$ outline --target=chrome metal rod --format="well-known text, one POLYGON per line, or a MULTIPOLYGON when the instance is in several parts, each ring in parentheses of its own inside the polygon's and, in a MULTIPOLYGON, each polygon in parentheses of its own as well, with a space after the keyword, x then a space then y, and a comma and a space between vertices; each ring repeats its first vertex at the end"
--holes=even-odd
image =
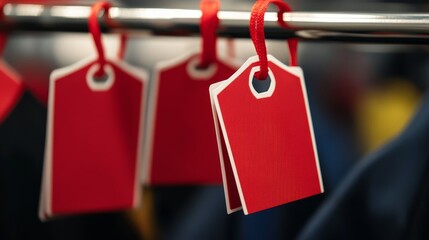
MULTIPOLYGON (((303 40, 316 41, 335 41, 381 43, 429 44, 429 14, 393 14, 371 13, 341 13, 301 12, 285 13, 284 18, 292 29, 282 29, 277 24, 276 12, 268 12, 265 16, 265 28, 266 38, 273 39, 283 39, 291 37, 297 37, 303 40)), ((121 28, 141 32, 147 32, 157 35, 163 35, 186 36, 199 34, 199 21, 201 14, 200 10, 155 8, 123 8, 113 7, 110 11, 110 17, 115 24, 107 26, 106 22, 100 17, 100 21, 104 31, 115 31, 121 28)), ((22 4, 7 4, 4 9, 6 20, 2 25, 13 30, 36 31, 66 31, 87 32, 87 19, 90 10, 90 6, 57 6, 22 4)), ((220 11, 218 15, 221 21, 221 25, 217 35, 238 38, 249 38, 249 23, 250 13, 239 11, 220 11)))

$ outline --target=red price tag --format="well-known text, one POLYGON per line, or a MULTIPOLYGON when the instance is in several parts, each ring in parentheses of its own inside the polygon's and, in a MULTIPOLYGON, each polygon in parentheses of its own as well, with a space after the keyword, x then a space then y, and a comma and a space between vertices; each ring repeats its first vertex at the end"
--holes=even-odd
MULTIPOLYGON (((101 41, 101 34, 97 18, 102 8, 107 12, 110 7, 110 3, 102 1, 93 5, 89 19, 89 26, 99 57, 85 60, 65 68, 56 70, 51 74, 48 105, 48 119, 43 179, 39 214, 42 219, 53 216, 94 212, 120 210, 137 206, 140 197, 139 178, 140 162, 142 158, 143 126, 147 74, 143 71, 128 65, 120 60, 115 61, 106 59, 101 41)), ((126 46, 123 37, 121 47, 126 46)))
POLYGON ((236 64, 217 59, 205 69, 197 69, 199 53, 192 53, 181 58, 158 65, 155 71, 156 78, 153 83, 151 91, 153 95, 149 117, 149 141, 147 153, 147 165, 145 169, 147 173, 147 182, 154 185, 165 184, 222 184, 215 132, 213 128, 213 122, 208 91, 210 85, 214 83, 228 78, 236 69, 236 64))
POLYGON ((223 134, 219 127, 220 125, 219 120, 214 103, 214 98, 213 94, 215 89, 222 85, 225 82, 223 81, 211 85, 209 89, 212 107, 212 113, 213 115, 216 134, 221 166, 222 177, 226 202, 227 212, 232 213, 241 209, 242 209, 242 206, 239 194, 230 160, 228 155, 228 151, 225 142, 223 134))
POLYGON ((254 85, 254 75, 259 69, 257 56, 251 58, 229 79, 212 87, 211 92, 215 110, 215 124, 218 128, 217 133, 219 145, 219 152, 223 161, 222 169, 227 201, 228 211, 238 210, 240 204, 246 214, 252 213, 324 192, 319 166, 310 113, 302 70, 298 67, 288 67, 268 54, 268 64, 269 88, 262 92, 258 92, 254 85), (239 197, 241 204, 237 202, 239 197))
POLYGON ((4 121, 12 110, 22 95, 24 91, 24 85, 17 73, 16 73, 8 66, 2 61, 0 61, 0 123, 4 121))
POLYGON ((142 153, 143 115, 147 75, 143 72, 122 62, 107 61, 105 67, 106 79, 97 81, 94 77, 94 73, 99 67, 96 60, 86 60, 66 68, 57 70, 52 73, 50 81, 47 134, 41 212, 42 216, 50 216, 124 209, 136 206, 139 201, 139 164, 142 153))
POLYGON ((200 52, 195 52, 174 60, 159 64, 155 71, 156 78, 151 91, 153 95, 151 107, 149 129, 150 133, 146 161, 147 182, 154 184, 222 184, 217 151, 217 147, 208 91, 210 85, 227 78, 238 68, 232 61, 222 60, 217 57, 216 34, 219 22, 217 15, 220 4, 220 0, 201 0, 200 5, 202 14, 200 28, 202 39, 202 47, 200 52))

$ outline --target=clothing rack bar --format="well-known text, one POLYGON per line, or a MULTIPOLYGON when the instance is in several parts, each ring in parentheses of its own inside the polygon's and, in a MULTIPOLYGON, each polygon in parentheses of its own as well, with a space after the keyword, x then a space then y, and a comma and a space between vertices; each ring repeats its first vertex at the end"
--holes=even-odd
MULTIPOLYGON (((429 44, 429 14, 352 13, 316 12, 299 12, 285 13, 284 18, 292 29, 282 29, 276 24, 277 17, 275 12, 267 12, 265 16, 265 31, 267 39, 285 39, 291 37, 296 37, 302 40, 313 41, 333 41, 367 43, 391 43, 414 44, 429 44)), ((104 32, 117 31, 121 29, 125 29, 137 32, 159 35, 187 36, 199 34, 199 20, 202 13, 197 9, 137 8, 131 8, 111 7, 110 12, 110 17, 115 24, 108 25, 100 15, 100 21, 104 32)), ((24 31, 84 32, 88 31, 87 20, 91 6, 73 6, 22 4, 7 4, 4 8, 5 20, 0 24, 4 28, 9 28, 13 31, 19 30, 24 31)), ((222 11, 218 13, 221 22, 218 36, 238 38, 249 38, 249 23, 250 13, 242 11, 222 11)))

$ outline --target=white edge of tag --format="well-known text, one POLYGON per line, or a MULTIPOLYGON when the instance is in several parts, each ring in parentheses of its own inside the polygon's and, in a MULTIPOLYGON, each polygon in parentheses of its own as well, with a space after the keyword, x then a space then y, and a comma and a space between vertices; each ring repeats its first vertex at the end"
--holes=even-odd
POLYGON ((230 145, 228 134, 226 130, 223 118, 218 99, 218 95, 230 84, 240 75, 252 64, 260 60, 257 56, 253 56, 248 59, 231 77, 226 80, 219 86, 213 90, 213 98, 215 107, 219 121, 221 129, 222 130, 226 146, 230 160, 235 179, 239 194, 241 203, 243 211, 246 216, 248 213, 246 203, 242 189, 240 181, 232 152, 230 145))
POLYGON ((196 55, 190 60, 186 67, 187 73, 192 79, 196 80, 200 80, 205 81, 203 80, 210 79, 215 74, 216 74, 218 66, 215 64, 211 64, 205 69, 200 69, 202 70, 197 69, 199 61, 199 55, 196 55))
POLYGON ((86 65, 92 60, 86 57, 85 61, 81 61, 72 65, 67 67, 54 70, 50 75, 49 80, 48 104, 47 115, 46 137, 45 144, 45 152, 44 156, 42 182, 42 187, 40 197, 39 216, 40 220, 45 221, 50 217, 52 217, 51 194, 52 186, 51 182, 52 174, 52 137, 53 129, 52 122, 53 124, 54 95, 54 88, 56 80, 62 77, 67 75, 71 70, 77 69, 86 65))
POLYGON ((139 135, 137 151, 137 160, 136 164, 134 200, 133 205, 135 209, 140 206, 142 195, 143 194, 141 189, 140 180, 144 176, 141 176, 145 173, 140 170, 144 164, 144 153, 145 131, 145 110, 147 107, 148 82, 149 77, 148 72, 140 68, 133 66, 122 60, 119 59, 109 60, 113 62, 118 66, 119 66, 129 74, 134 76, 134 77, 142 82, 142 91, 140 112, 139 135))
POLYGON ((94 73, 98 70, 99 66, 99 64, 97 63, 91 66, 87 72, 86 77, 86 82, 89 88, 93 91, 106 91, 110 89, 113 85, 115 80, 115 75, 113 70, 110 64, 106 62, 106 64, 104 67, 105 74, 107 75, 107 79, 105 81, 99 82, 97 83, 94 78, 94 73))
MULTIPOLYGON (((200 50, 196 49, 193 49, 175 58, 167 60, 161 61, 155 65, 150 88, 148 101, 147 122, 147 127, 145 139, 146 139, 144 153, 143 170, 144 174, 141 180, 145 185, 151 185, 151 170, 152 166, 153 146, 155 134, 156 113, 158 98, 159 85, 160 73, 165 70, 175 67, 191 57, 200 54, 200 50)), ((228 57, 222 57, 218 53, 218 60, 232 68, 237 68, 241 64, 237 59, 233 59, 228 57)))
MULTIPOLYGON (((44 221, 51 217, 54 217, 52 213, 51 196, 52 186, 51 182, 52 178, 52 143, 53 125, 52 127, 54 111, 54 90, 55 83, 58 79, 62 78, 96 60, 96 55, 92 55, 71 65, 61 68, 55 70, 50 74, 49 83, 48 106, 45 149, 43 168, 42 183, 39 204, 39 220, 44 221)), ((114 60, 108 60, 113 62, 128 72, 129 74, 142 81, 143 91, 142 97, 141 120, 139 128, 139 138, 136 171, 135 195, 133 198, 133 206, 137 207, 140 202, 141 192, 139 185, 140 165, 142 158, 141 147, 143 143, 143 126, 144 103, 147 90, 148 73, 145 71, 129 65, 121 60, 114 60)))
POLYGON ((300 67, 295 67, 287 66, 271 55, 268 55, 268 60, 272 62, 281 68, 295 75, 300 79, 302 92, 303 95, 306 108, 307 117, 308 121, 308 124, 310 131, 314 154, 317 168, 318 176, 319 179, 320 193, 324 193, 324 188, 322 176, 320 168, 319 159, 317 149, 317 147, 314 134, 313 124, 308 98, 306 86, 304 78, 303 71, 300 67))
MULTIPOLYGON (((198 57, 201 53, 200 48, 194 48, 179 56, 174 58, 162 61, 161 61, 155 65, 155 70, 160 71, 175 67, 188 59, 192 57, 190 63, 187 67, 188 73, 192 79, 193 76, 196 77, 195 80, 203 80, 210 77, 217 71, 217 66, 209 67, 207 74, 203 70, 199 73, 194 68, 195 74, 190 74, 189 69, 192 64, 198 63, 198 57)), ((237 69, 241 64, 239 60, 235 58, 221 56, 221 54, 217 54, 218 61, 220 61, 224 64, 230 67, 230 68, 237 69)))
POLYGON ((222 148, 220 131, 218 122, 219 120, 216 112, 216 108, 214 102, 214 90, 224 83, 224 81, 223 81, 210 85, 209 90, 213 117, 216 135, 220 161, 224 192, 227 210, 227 213, 230 214, 234 212, 238 211, 242 209, 242 207, 239 207, 232 209, 230 205, 229 194, 228 190, 229 186, 227 180, 226 172, 225 167, 223 153, 222 148))

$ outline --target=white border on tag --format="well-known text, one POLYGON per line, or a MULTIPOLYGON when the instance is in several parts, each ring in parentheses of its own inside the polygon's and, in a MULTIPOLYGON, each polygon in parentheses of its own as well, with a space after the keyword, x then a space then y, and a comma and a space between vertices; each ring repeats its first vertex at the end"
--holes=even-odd
POLYGON ((197 69, 199 61, 199 57, 198 55, 193 57, 187 65, 186 70, 187 68, 187 73, 190 77, 195 79, 196 80, 201 80, 203 81, 210 78, 217 72, 217 67, 219 67, 215 64, 211 64, 205 69, 197 69))
POLYGON ((232 209, 230 205, 229 194, 228 189, 229 187, 226 175, 225 165, 224 162, 225 160, 223 156, 220 131, 217 113, 214 102, 214 90, 224 83, 226 81, 223 81, 210 85, 209 90, 213 116, 216 135, 217 140, 218 150, 220 160, 222 177, 223 182, 223 186, 225 198, 227 211, 228 214, 238 211, 242 209, 242 207, 239 207, 232 209))
POLYGON ((114 71, 113 70, 111 66, 107 62, 104 68, 105 74, 107 75, 107 79, 104 81, 100 82, 96 82, 94 78, 94 73, 98 70, 99 66, 98 62, 97 64, 92 65, 87 72, 86 77, 86 82, 90 89, 94 91, 105 91, 110 89, 114 83, 115 79, 114 71))
MULTIPOLYGON (((227 131, 226 130, 223 118, 218 99, 218 95, 230 84, 240 75, 252 64, 259 61, 258 56, 253 56, 248 59, 230 78, 226 80, 221 84, 212 90, 214 103, 220 125, 224 138, 233 171, 244 213, 246 215, 248 215, 247 205, 244 197, 239 177, 232 152, 227 131)), ((268 61, 272 62, 284 70, 295 75, 300 79, 302 88, 303 95, 305 102, 306 109, 308 122, 315 158, 319 181, 319 185, 322 194, 324 191, 322 177, 320 169, 316 143, 315 141, 314 132, 312 124, 312 121, 306 88, 302 70, 300 67, 292 67, 285 65, 271 55, 267 55, 268 61)))
MULTIPOLYGON (((53 126, 55 86, 55 82, 59 79, 68 75, 84 67, 97 59, 95 56, 90 56, 76 63, 66 67, 54 70, 50 76, 48 104, 48 115, 46 131, 45 154, 44 158, 42 182, 39 206, 39 217, 41 221, 46 221, 48 217, 56 217, 52 213, 52 207, 51 203, 52 197, 52 146, 53 126)), ((139 124, 139 137, 136 151, 137 151, 136 167, 135 186, 133 201, 133 207, 138 207, 140 202, 141 195, 140 180, 140 171, 143 159, 143 153, 144 121, 144 111, 146 107, 145 103, 148 89, 148 75, 146 71, 132 66, 118 59, 110 59, 107 61, 116 65, 138 80, 142 81, 143 92, 142 90, 140 117, 141 120, 139 124)), ((103 91, 99 88, 94 91, 103 91)), ((87 82, 87 78, 82 80, 87 82)), ((88 85, 89 89, 94 90, 88 85)))
MULTIPOLYGON (((195 55, 201 54, 199 49, 194 49, 178 57, 160 62, 155 65, 150 88, 150 93, 148 102, 147 121, 147 128, 145 137, 146 141, 144 150, 145 154, 143 164, 143 169, 142 182, 145 184, 150 185, 152 163, 153 149, 153 145, 155 134, 154 130, 156 122, 156 113, 158 97, 159 87, 160 72, 168 69, 173 68, 182 63, 186 60, 195 55)), ((234 69, 240 65, 239 61, 235 59, 221 57, 218 53, 218 60, 234 69)), ((205 79, 195 79, 197 81, 201 81, 205 79)))
POLYGON ((143 88, 141 100, 140 118, 139 131, 139 140, 137 146, 137 156, 138 158, 136 164, 134 200, 134 208, 139 207, 141 202, 143 192, 142 191, 142 187, 140 184, 141 174, 142 176, 141 167, 143 166, 144 156, 145 129, 146 120, 145 116, 147 107, 148 107, 149 75, 146 71, 140 68, 130 65, 124 61, 119 59, 117 59, 113 61, 124 70, 126 70, 130 75, 134 75, 135 78, 141 80, 143 88))

